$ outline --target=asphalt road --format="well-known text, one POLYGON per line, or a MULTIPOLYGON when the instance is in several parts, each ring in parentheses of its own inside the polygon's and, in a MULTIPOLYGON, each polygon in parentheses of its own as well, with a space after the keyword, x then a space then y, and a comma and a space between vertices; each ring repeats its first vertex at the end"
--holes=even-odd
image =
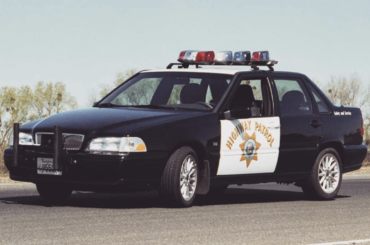
POLYGON ((241 187, 230 186, 225 193, 215 198, 199 198, 193 207, 184 209, 174 209, 162 207, 155 192, 129 193, 116 195, 112 194, 76 193, 62 206, 50 206, 44 203, 37 193, 34 184, 0 184, 0 244, 167 244, 274 244, 312 244, 365 239, 370 239, 370 177, 361 178, 344 180, 338 197, 332 201, 307 201, 300 189, 292 185, 286 186, 271 184, 245 185, 241 187))

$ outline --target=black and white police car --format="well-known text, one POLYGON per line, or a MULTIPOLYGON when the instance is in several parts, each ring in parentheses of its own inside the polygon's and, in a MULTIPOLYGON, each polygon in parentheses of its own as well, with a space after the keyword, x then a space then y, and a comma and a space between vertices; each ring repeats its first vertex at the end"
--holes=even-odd
POLYGON ((110 192, 145 189, 159 189, 160 196, 169 203, 178 206, 191 206, 197 194, 221 193, 231 184, 244 184, 270 182, 291 183, 301 187, 308 198, 333 199, 339 191, 343 173, 361 168, 367 149, 363 143, 363 128, 362 115, 359 108, 338 106, 333 105, 325 95, 307 76, 298 73, 274 71, 273 67, 277 62, 269 59, 268 51, 250 53, 245 52, 182 51, 177 63, 171 63, 166 69, 141 71, 124 82, 91 108, 68 111, 21 125, 14 124, 13 144, 4 151, 5 163, 13 180, 32 182, 36 184, 39 194, 47 200, 64 200, 75 190, 110 192), (229 69, 199 69, 207 65, 241 66, 241 70, 229 69), (269 69, 260 70, 261 65, 269 69), (253 69, 246 71, 247 65, 253 69))

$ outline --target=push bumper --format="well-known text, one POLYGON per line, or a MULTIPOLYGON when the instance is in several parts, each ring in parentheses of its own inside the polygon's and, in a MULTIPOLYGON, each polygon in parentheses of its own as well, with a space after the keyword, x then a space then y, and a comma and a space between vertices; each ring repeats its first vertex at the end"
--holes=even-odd
POLYGON ((39 146, 19 146, 16 164, 14 164, 13 147, 7 148, 4 152, 4 158, 5 164, 9 171, 11 180, 39 183, 41 182, 48 183, 55 183, 73 186, 73 190, 98 191, 113 192, 125 189, 151 189, 157 187, 167 160, 167 154, 162 152, 156 153, 134 153, 124 156, 118 156, 96 155, 82 153, 66 154, 59 159, 59 170, 62 175, 51 175, 39 174, 37 171, 37 158, 46 158, 53 159, 54 155, 51 149, 44 149, 39 146))

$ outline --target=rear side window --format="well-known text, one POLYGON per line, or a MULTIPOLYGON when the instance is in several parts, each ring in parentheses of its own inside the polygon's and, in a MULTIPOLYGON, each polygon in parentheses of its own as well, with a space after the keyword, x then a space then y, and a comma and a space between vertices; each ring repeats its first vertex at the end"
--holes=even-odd
POLYGON ((275 79, 275 83, 277 90, 279 98, 281 114, 284 115, 293 115, 312 114, 312 105, 306 90, 299 80, 275 79))
POLYGON ((308 85, 309 87, 312 92, 312 93, 317 105, 319 113, 329 113, 330 111, 324 100, 322 98, 313 87, 309 84, 308 85))

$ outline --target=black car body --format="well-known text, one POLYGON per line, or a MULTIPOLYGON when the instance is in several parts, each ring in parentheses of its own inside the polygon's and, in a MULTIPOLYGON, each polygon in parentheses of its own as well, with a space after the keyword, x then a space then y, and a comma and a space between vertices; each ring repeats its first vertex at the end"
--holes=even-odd
MULTIPOLYGON (((188 185, 195 181, 194 194, 207 194, 225 189, 227 185, 269 182, 292 183, 302 187, 306 194, 318 192, 314 178, 318 179, 322 187, 320 198, 333 198, 339 189, 342 173, 361 168, 367 149, 363 144, 361 112, 359 108, 338 106, 333 105, 321 90, 305 75, 296 73, 259 70, 250 71, 194 69, 141 71, 118 87, 92 108, 68 111, 22 125, 18 131, 33 136, 30 144, 17 144, 19 136, 14 135, 14 145, 4 151, 5 164, 9 170, 11 179, 36 183, 42 196, 46 196, 45 186, 61 187, 66 185, 71 190, 99 191, 114 192, 119 191, 158 188, 164 196, 184 206, 191 205, 193 198, 179 201, 178 193, 184 181, 188 185), (146 148, 143 152, 93 152, 90 143, 100 137, 109 140, 116 137, 130 141, 132 136, 142 140, 146 148), (127 93, 121 104, 114 103, 121 94, 135 84, 145 80, 146 85, 156 80, 157 90, 150 94, 149 102, 141 103, 148 97, 135 97, 140 91, 127 93), (170 175, 181 175, 185 155, 193 157, 186 161, 195 162, 196 178, 192 169, 193 178, 185 176, 178 184, 170 175), (330 166, 324 171, 320 163, 326 157, 337 161, 337 170, 330 166), (37 162, 41 159, 51 159, 48 166, 52 170, 42 169, 37 162), (331 191, 324 191, 336 182, 331 191)), ((97 140, 97 144, 108 144, 97 140)))

